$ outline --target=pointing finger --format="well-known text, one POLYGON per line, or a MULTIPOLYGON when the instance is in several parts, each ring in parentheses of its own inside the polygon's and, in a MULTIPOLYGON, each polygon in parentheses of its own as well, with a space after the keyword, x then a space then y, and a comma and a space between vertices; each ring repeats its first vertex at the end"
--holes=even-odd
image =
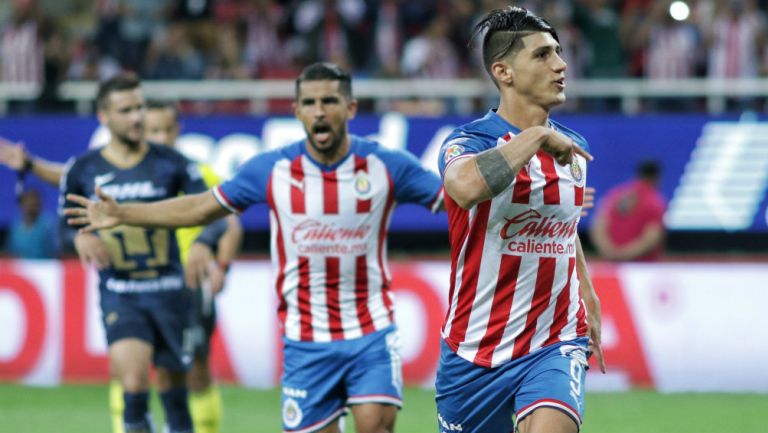
POLYGON ((587 152, 582 148, 574 143, 573 147, 573 151, 577 154, 582 156, 588 160, 588 161, 592 161, 595 159, 594 158, 591 154, 587 152))

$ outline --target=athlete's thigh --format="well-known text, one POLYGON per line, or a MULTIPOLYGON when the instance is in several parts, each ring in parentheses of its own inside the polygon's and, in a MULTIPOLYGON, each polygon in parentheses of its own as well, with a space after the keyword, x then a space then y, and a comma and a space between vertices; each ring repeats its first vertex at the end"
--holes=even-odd
POLYGON ((110 345, 108 351, 111 372, 114 377, 118 378, 125 389, 130 392, 135 392, 147 390, 150 384, 149 376, 153 351, 152 346, 144 340, 136 338, 121 338, 110 345))
POLYGON ((332 429, 339 417, 346 413, 346 393, 343 383, 345 374, 348 368, 349 360, 337 349, 338 343, 297 342, 284 339, 283 358, 284 371, 282 378, 282 414, 284 431, 320 432, 329 427, 332 429))
MULTIPOLYGON (((556 425, 555 419, 565 420, 562 416, 566 417, 572 421, 563 425, 570 425, 571 429, 566 431, 578 431, 584 411, 584 382, 587 363, 586 356, 586 339, 580 339, 575 341, 562 343, 542 349, 540 353, 536 354, 530 370, 520 388, 515 400, 515 412, 518 425, 530 427, 534 420, 525 424, 525 419, 538 413, 540 409, 547 408, 552 409, 560 413, 544 412, 536 418, 546 417, 552 419, 552 425, 556 425)), ((555 429, 551 431, 562 431, 555 429)))
POLYGON ((351 406, 360 404, 375 403, 382 405, 391 405, 398 408, 402 406, 402 363, 399 352, 400 346, 399 332, 393 326, 353 340, 345 341, 346 350, 352 360, 349 367, 349 371, 345 378, 345 384, 348 397, 347 404, 351 406))
POLYGON ((390 404, 368 403, 364 404, 357 404, 350 407, 354 420, 356 432, 361 433, 393 432, 399 407, 390 404))
POLYGON ((476 365, 460 357, 447 346, 444 340, 441 344, 441 357, 436 380, 436 399, 438 414, 438 431, 449 433, 476 433, 495 432, 508 433, 513 431, 512 415, 513 411, 512 401, 516 387, 519 381, 515 369, 510 367, 490 369, 476 365))

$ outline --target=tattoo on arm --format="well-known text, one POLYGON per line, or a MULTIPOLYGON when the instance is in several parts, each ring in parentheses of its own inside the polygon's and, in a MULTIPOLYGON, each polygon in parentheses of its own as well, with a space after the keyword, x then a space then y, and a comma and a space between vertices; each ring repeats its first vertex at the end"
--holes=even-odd
POLYGON ((476 156, 475 161, 478 169, 493 197, 505 190, 515 178, 516 172, 509 164, 500 149, 496 148, 481 153, 476 156))

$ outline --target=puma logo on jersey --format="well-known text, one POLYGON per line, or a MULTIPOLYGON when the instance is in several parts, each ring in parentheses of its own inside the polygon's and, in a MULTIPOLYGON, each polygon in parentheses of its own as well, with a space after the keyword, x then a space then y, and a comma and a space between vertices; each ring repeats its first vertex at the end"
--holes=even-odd
POLYGON ((303 179, 302 181, 296 180, 298 179, 291 178, 290 181, 291 186, 295 187, 302 191, 304 190, 304 183, 303 179))
POLYGON ((132 182, 103 186, 102 191, 116 200, 120 201, 124 200, 143 199, 158 198, 165 197, 167 194, 165 188, 156 188, 151 181, 143 181, 139 182, 132 182))
POLYGON ((111 172, 104 174, 95 176, 94 179, 94 184, 97 186, 101 186, 108 183, 114 179, 116 175, 112 172, 111 172))

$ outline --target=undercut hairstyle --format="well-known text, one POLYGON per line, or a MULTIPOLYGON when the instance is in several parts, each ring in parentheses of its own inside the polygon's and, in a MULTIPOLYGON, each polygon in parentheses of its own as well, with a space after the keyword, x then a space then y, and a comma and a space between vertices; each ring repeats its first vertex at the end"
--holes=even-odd
POLYGON ((146 103, 146 110, 172 110, 173 114, 175 120, 178 120, 178 111, 176 103, 172 101, 166 100, 148 100, 146 103))
POLYGON ((484 67, 494 83, 498 87, 497 83, 492 73, 491 67, 493 63, 518 52, 524 47, 523 38, 532 34, 540 32, 549 33, 559 44, 559 38, 553 27, 544 19, 521 7, 511 6, 504 9, 497 9, 490 12, 475 26, 469 45, 472 46, 475 39, 484 33, 482 44, 482 54, 484 67))
POLYGON ((336 64, 323 62, 324 63, 315 63, 310 65, 305 68, 296 80, 295 89, 297 101, 299 97, 300 83, 307 81, 318 81, 327 80, 339 82, 339 91, 347 100, 351 100, 352 96, 351 75, 336 64))
POLYGON ((109 95, 114 92, 133 90, 140 87, 140 80, 134 73, 122 73, 102 82, 99 86, 96 97, 97 109, 103 109, 107 108, 109 95))

